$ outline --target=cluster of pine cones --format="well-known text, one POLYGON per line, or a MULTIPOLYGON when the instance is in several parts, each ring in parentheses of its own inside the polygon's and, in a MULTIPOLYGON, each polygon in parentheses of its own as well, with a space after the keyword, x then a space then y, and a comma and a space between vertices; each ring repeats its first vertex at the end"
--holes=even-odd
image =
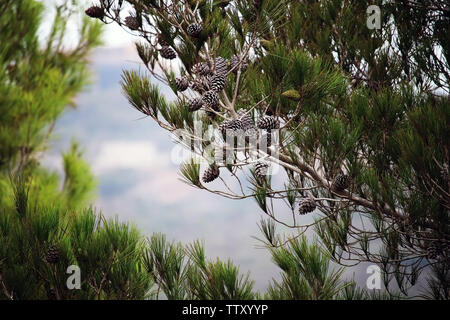
MULTIPOLYGON (((188 107, 191 112, 203 109, 211 119, 216 119, 216 113, 221 112, 220 99, 219 94, 227 86, 227 76, 232 73, 244 72, 248 68, 248 64, 241 56, 235 55, 228 60, 222 57, 218 57, 208 61, 202 61, 193 65, 190 71, 190 76, 182 76, 175 79, 175 84, 177 92, 182 92, 190 89, 200 95, 189 100, 188 107)), ((280 124, 279 120, 273 117, 267 117, 260 119, 256 125, 250 114, 246 110, 242 109, 237 112, 237 117, 234 119, 225 120, 220 124, 219 129, 226 141, 227 131, 234 136, 242 133, 247 137, 258 137, 258 128, 266 131, 270 137, 271 130, 279 128, 280 124)), ((207 168, 203 174, 202 180, 205 184, 213 181, 219 177, 220 173, 218 165, 214 163, 207 168)), ((191 23, 186 29, 186 33, 193 38, 200 38, 203 31, 203 26, 199 23, 191 23)), ((267 170, 268 165, 259 163, 254 167, 261 177, 267 174, 262 172, 267 170)))
MULTIPOLYGON (((228 61, 222 57, 218 57, 211 61, 199 62, 192 66, 190 72, 192 78, 184 77, 175 78, 176 90, 181 92, 186 90, 189 88, 200 95, 200 97, 195 97, 189 101, 189 110, 193 112, 205 107, 208 115, 215 119, 215 112, 220 112, 220 103, 219 94, 225 87, 227 83, 227 76, 231 70, 235 69, 237 67, 232 64, 233 58, 228 61)), ((241 60, 237 60, 238 63, 241 60)))
MULTIPOLYGON (((224 140, 230 140, 225 138, 232 136, 236 137, 242 134, 247 138, 253 138, 257 139, 259 135, 258 129, 262 129, 268 131, 279 127, 280 123, 279 120, 274 117, 265 117, 259 120, 256 125, 248 112, 241 108, 237 113, 237 118, 223 121, 219 126, 219 130, 224 138, 224 140)), ((266 180, 267 172, 268 174, 269 164, 263 161, 258 161, 254 166, 254 170, 257 181, 261 183, 266 180)), ((202 180, 207 183, 216 179, 219 175, 219 171, 216 164, 206 170, 202 180)), ((216 161, 221 162, 227 160, 226 151, 219 152, 216 149, 216 156, 220 153, 221 157, 216 157, 216 161)))
MULTIPOLYGON (((161 47, 159 51, 160 56, 165 59, 172 60, 177 58, 177 55, 174 49, 170 46, 168 42, 164 40, 162 36, 158 36, 157 38, 157 42, 161 47)), ((129 16, 124 19, 124 23, 129 29, 133 31, 137 31, 141 30, 142 26, 140 21, 136 17, 132 16, 129 16)))
MULTIPOLYGON (((252 138, 252 143, 257 142, 262 142, 257 140, 259 137, 259 129, 266 132, 271 132, 271 130, 276 129, 280 127, 280 121, 276 118, 269 115, 258 120, 256 126, 253 119, 247 110, 243 109, 239 109, 237 112, 237 117, 233 119, 225 120, 219 125, 219 129, 225 141, 230 142, 230 137, 238 137, 242 134, 246 139, 246 143, 252 138)), ((269 167, 268 163, 259 160, 254 166, 254 170, 257 181, 260 183, 265 182, 269 167)), ((225 151, 218 153, 216 149, 216 154, 220 154, 222 157, 217 157, 216 161, 221 162, 227 160, 225 151)), ((210 168, 207 175, 208 179, 203 179, 204 182, 214 181, 209 178, 215 176, 208 173, 212 172, 216 173, 217 171, 210 168)), ((267 136, 264 135, 261 137, 265 138, 267 136)), ((269 133, 268 136, 272 136, 269 133)))
MULTIPOLYGON (((199 62, 193 65, 190 71, 190 77, 184 76, 175 79, 175 83, 177 91, 182 92, 190 88, 201 96, 189 100, 189 110, 193 112, 198 110, 204 107, 208 115, 215 119, 215 113, 220 111, 220 104, 219 93, 225 88, 227 81, 227 77, 230 72, 236 72, 239 70, 244 71, 247 67, 247 63, 238 56, 233 56, 229 61, 221 56, 208 61, 199 62)), ((203 27, 201 23, 194 22, 186 27, 186 32, 190 37, 199 38, 203 31, 203 27)), ((172 59, 176 58, 176 53, 165 43, 160 43, 162 47, 160 53, 163 58, 172 59)))
MULTIPOLYGON (((237 113, 237 119, 225 120, 219 125, 219 129, 223 136, 226 141, 226 136, 237 136, 243 134, 246 138, 247 143, 250 138, 254 139, 258 138, 259 133, 258 129, 262 130, 262 136, 267 138, 267 146, 271 146, 271 138, 272 130, 280 128, 280 121, 276 117, 270 116, 266 116, 261 118, 257 121, 256 126, 253 120, 249 113, 244 109, 240 109, 237 113)), ((261 143, 263 141, 257 141, 261 143)))
MULTIPOLYGON (((346 174, 341 173, 337 175, 333 181, 331 186, 331 190, 335 192, 342 192, 348 188, 350 187, 351 182, 351 178, 350 176, 346 174)), ((299 204, 298 212, 300 215, 304 215, 308 213, 313 212, 317 207, 316 203, 313 197, 309 197, 301 200, 299 204)))

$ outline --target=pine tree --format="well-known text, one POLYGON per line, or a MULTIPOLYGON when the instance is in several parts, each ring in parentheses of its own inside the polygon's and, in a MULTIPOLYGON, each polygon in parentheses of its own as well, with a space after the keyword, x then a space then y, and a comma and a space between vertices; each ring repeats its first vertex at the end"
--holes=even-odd
MULTIPOLYGON (((95 190, 95 181, 87 163, 83 158, 80 146, 75 141, 69 150, 63 153, 64 182, 61 187, 59 175, 44 168, 38 163, 37 156, 45 148, 55 122, 64 110, 71 107, 75 95, 83 89, 88 79, 87 56, 92 49, 99 44, 101 25, 86 18, 80 23, 80 42, 69 50, 60 50, 67 39, 63 26, 73 8, 68 4, 57 7, 49 38, 42 42, 38 30, 42 22, 44 7, 40 2, 28 0, 7 0, 0 3, 0 97, 0 280, 0 300, 48 299, 52 300, 71 299, 129 299, 146 297, 153 283, 141 265, 143 239, 135 229, 114 220, 107 220, 90 209, 82 209, 92 201, 95 190), (69 290, 66 284, 67 276, 66 270, 71 265, 79 266, 82 273, 81 290, 69 290)), ((99 16, 98 12, 90 10, 90 15, 99 16)))
MULTIPOLYGON (((381 29, 369 29, 367 9, 374 1, 248 1, 234 0, 224 6, 215 1, 186 1, 163 11, 150 6, 144 6, 142 1, 128 1, 130 10, 152 22, 146 28, 148 34, 162 35, 176 52, 181 71, 195 81, 197 74, 191 68, 201 63, 210 68, 217 59, 228 62, 219 74, 225 74, 227 83, 217 99, 210 94, 205 102, 215 104, 214 112, 197 108, 195 113, 182 115, 183 105, 194 93, 179 94, 177 100, 169 103, 161 95, 147 108, 148 88, 140 89, 148 80, 143 76, 123 79, 123 87, 131 104, 168 130, 184 129, 192 134, 194 120, 203 122, 203 129, 210 125, 218 130, 221 122, 236 119, 238 109, 252 110, 260 129, 279 132, 279 148, 272 142, 269 150, 258 150, 249 158, 250 149, 246 148, 242 158, 229 164, 234 176, 253 163, 254 157, 265 157, 285 168, 287 189, 270 190, 267 185, 256 185, 247 196, 253 196, 266 214, 272 218, 278 216, 272 211, 273 191, 298 203, 304 198, 304 191, 309 190, 317 207, 316 231, 334 259, 339 262, 368 261, 382 266, 387 286, 393 280, 404 294, 415 284, 421 271, 437 264, 448 270, 448 249, 429 257, 427 251, 433 241, 449 242, 449 182, 442 173, 449 162, 448 135, 450 76, 449 8, 444 0, 429 0, 418 2, 394 0, 374 2, 381 8, 381 29), (201 36, 195 38, 186 33, 187 21, 195 21, 202 26, 201 36), (169 117, 168 109, 179 110, 179 118, 169 117)), ((276 218, 296 230, 301 222, 289 216, 276 218)), ((166 63, 161 76, 169 85, 174 70, 166 63)), ((149 53, 147 66, 152 74, 156 73, 157 57, 149 53)), ((145 37, 148 52, 158 50, 152 37, 145 37)), ((220 194, 235 198, 241 196, 240 192, 223 189, 220 194)), ((197 187, 199 178, 189 174, 186 178, 197 187)), ((106 9, 105 21, 114 20, 114 13, 106 9)), ((195 152, 201 156, 205 154, 202 147, 195 152)), ((150 94, 159 94, 154 87, 150 94)), ((268 133, 259 131, 258 136, 268 133)))
MULTIPOLYGON (((271 249, 273 260, 280 269, 282 276, 282 282, 273 280, 264 294, 256 293, 253 288, 254 284, 248 272, 245 276, 239 272, 239 268, 233 264, 231 260, 224 262, 220 260, 212 261, 206 258, 204 244, 198 240, 186 245, 176 242, 168 242, 163 234, 154 234, 147 242, 144 264, 146 270, 152 276, 154 283, 159 284, 158 288, 169 299, 229 300, 278 299, 327 300, 342 299, 348 300, 355 297, 350 295, 348 291, 354 287, 354 281, 347 282, 340 279, 345 268, 333 269, 330 264, 331 260, 328 253, 315 244, 309 244, 304 237, 291 242, 285 247, 271 249)), ((359 300, 374 298, 383 300, 387 296, 370 297, 365 290, 360 290, 359 300)), ((268 227, 273 233, 274 228, 268 227)))
POLYGON ((345 269, 341 268, 334 270, 329 266, 330 261, 327 257, 327 253, 316 244, 308 245, 305 236, 293 240, 285 247, 271 250, 273 260, 283 271, 283 275, 281 283, 275 282, 269 286, 267 294, 269 298, 274 299, 283 300, 287 299, 294 300, 329 300, 334 299, 343 289, 352 284, 349 282, 345 283, 341 281, 340 276, 345 269))

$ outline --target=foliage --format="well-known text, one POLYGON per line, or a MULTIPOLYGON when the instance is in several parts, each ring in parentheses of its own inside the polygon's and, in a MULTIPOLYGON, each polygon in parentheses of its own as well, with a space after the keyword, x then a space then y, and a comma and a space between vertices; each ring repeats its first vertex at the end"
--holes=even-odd
MULTIPOLYGON (((345 265, 368 261, 382 266, 387 288, 395 282, 404 295, 416 283, 422 271, 433 272, 438 265, 448 271, 449 240, 449 162, 448 140, 450 60, 448 35, 449 19, 448 7, 442 0, 412 1, 270 1, 266 0, 250 1, 152 1, 130 0, 126 1, 99 1, 103 23, 115 22, 141 38, 137 48, 148 75, 131 71, 124 72, 123 89, 133 107, 152 118, 163 128, 172 132, 183 130, 193 136, 192 121, 201 121, 201 130, 194 135, 195 144, 184 143, 190 150, 207 160, 211 149, 229 148, 234 155, 233 161, 218 165, 228 167, 231 178, 239 180, 239 190, 212 190, 199 182, 196 167, 184 165, 182 172, 196 186, 235 199, 253 197, 268 217, 302 233, 313 226, 335 262, 345 265), (267 115, 281 119, 280 138, 267 150, 239 149, 220 138, 220 134, 208 134, 227 121, 236 120, 240 109, 246 110, 254 121, 267 115), (206 63, 213 67, 219 57, 228 59, 225 88, 219 91, 219 107, 206 105, 199 111, 188 113, 185 106, 191 98, 203 93, 192 85, 199 77, 193 66, 198 63, 206 63), (247 168, 262 158, 284 169, 285 187, 266 184, 244 190, 247 168), (307 196, 316 202, 315 223, 307 225, 295 217, 294 208, 307 196), (374 3, 382 9, 381 29, 368 29, 366 9, 374 3), (167 84, 177 96, 168 112, 169 102, 156 90, 154 79, 167 84), (191 83, 191 88, 181 93, 174 84, 174 77, 186 77, 191 83), (186 28, 194 22, 203 25, 199 37, 190 37, 186 28), (176 52, 176 60, 169 60, 159 55, 161 49, 169 47, 176 52), (272 212, 276 200, 288 203, 289 212, 272 212), (336 189, 336 178, 345 174, 351 184, 336 189), (135 21, 128 25, 127 11, 135 21)), ((434 298, 441 297, 448 284, 443 283, 434 298)))
POLYGON ((330 271, 330 260, 326 253, 316 244, 308 245, 304 236, 290 242, 288 247, 282 247, 278 249, 271 249, 272 257, 275 262, 283 271, 282 284, 274 283, 268 290, 269 297, 276 299, 327 300, 332 299, 342 290, 347 286, 340 283, 340 279, 343 269, 334 271, 330 271))
POLYGON ((0 217, 0 240, 2 244, 0 248, 0 282, 2 286, 0 297, 4 299, 22 300, 30 299, 144 299, 147 295, 152 283, 142 266, 141 259, 143 247, 142 238, 134 228, 119 223, 115 220, 107 220, 89 208, 77 212, 64 210, 56 202, 52 207, 30 201, 29 195, 33 192, 22 183, 18 182, 15 196, 16 208, 2 209, 0 217), (81 271, 81 290, 68 289, 66 282, 69 276, 66 271, 70 265, 77 265, 81 271), (58 260, 55 264, 46 260, 49 250, 52 246, 57 250, 58 260))
POLYGON ((0 63, 1 67, 0 76, 0 139, 2 143, 0 147, 0 170, 3 173, 7 171, 15 172, 21 167, 33 166, 32 155, 44 150, 46 141, 52 129, 57 118, 66 107, 73 102, 74 95, 82 89, 87 82, 88 73, 86 56, 92 48, 99 44, 100 24, 89 21, 85 17, 80 27, 79 41, 71 48, 66 47, 67 40, 65 22, 73 10, 68 3, 58 7, 48 35, 44 41, 39 40, 40 27, 43 13, 43 5, 35 1, 7 0, 0 3, 0 27, 2 31, 0 38, 0 63))
POLYGON ((90 209, 81 209, 89 204, 94 195, 95 181, 77 143, 73 142, 71 148, 63 154, 64 181, 61 186, 59 175, 44 168, 39 162, 39 156, 44 151, 55 122, 64 110, 72 105, 74 96, 86 85, 88 79, 87 54, 100 43, 101 25, 84 18, 79 26, 79 40, 71 47, 67 47, 66 21, 76 8, 73 2, 57 6, 48 37, 42 37, 41 32, 44 6, 36 1, 8 0, 0 3, 0 65, 0 181, 0 299, 34 299, 141 298, 146 296, 151 281, 139 270, 141 238, 134 229, 112 220, 107 221, 90 209), (66 284, 66 268, 73 264, 79 265, 83 271, 91 270, 83 279, 82 290, 68 290, 66 284), (55 250, 59 260, 57 264, 49 263, 45 258, 50 249, 55 250))
POLYGON ((239 274, 239 270, 231 261, 223 262, 218 259, 214 262, 206 260, 203 244, 197 241, 188 246, 184 247, 179 243, 168 243, 164 235, 156 234, 150 238, 146 256, 145 257, 145 265, 148 272, 153 278, 158 287, 165 295, 169 299, 229 300, 246 300, 255 298, 255 294, 252 290, 253 286, 253 282, 249 280, 249 274, 245 277, 239 274))

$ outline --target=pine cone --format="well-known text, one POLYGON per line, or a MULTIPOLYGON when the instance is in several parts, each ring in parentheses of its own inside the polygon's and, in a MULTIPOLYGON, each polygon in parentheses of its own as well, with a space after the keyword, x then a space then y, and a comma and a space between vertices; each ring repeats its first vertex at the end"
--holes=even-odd
POLYGON ((189 36, 197 38, 199 37, 203 29, 202 25, 198 23, 192 23, 187 27, 186 31, 189 36))
POLYGON ((229 69, 228 67, 227 60, 221 57, 217 57, 215 60, 215 65, 214 70, 216 75, 221 75, 226 76, 226 73, 227 75, 229 69))
POLYGON ((235 119, 231 120, 226 120, 221 123, 219 127, 219 129, 224 137, 227 135, 227 130, 232 131, 232 132, 234 135, 237 131, 242 130, 242 124, 240 120, 238 119, 235 119))
POLYGON ((219 111, 219 97, 216 91, 210 90, 205 93, 203 97, 203 103, 208 107, 216 111, 219 111))
POLYGON ((202 107, 203 103, 203 101, 201 97, 197 97, 190 100, 188 104, 189 106, 189 111, 193 112, 198 110, 202 107))
POLYGON ((245 109, 239 109, 237 113, 238 113, 238 118, 242 123, 242 128, 244 131, 246 142, 248 144, 252 143, 252 147, 254 143, 257 143, 258 131, 251 116, 250 115, 245 109))
POLYGON ((181 92, 186 90, 189 86, 189 82, 186 77, 182 77, 180 78, 176 78, 175 83, 176 81, 176 84, 177 90, 181 92))
POLYGON ((202 178, 203 182, 206 183, 212 182, 214 180, 219 177, 220 171, 216 164, 210 166, 207 170, 206 169, 202 178))
POLYGON ((243 60, 243 61, 240 62, 240 60, 241 58, 239 56, 235 55, 230 59, 230 69, 233 70, 233 73, 237 73, 237 72, 240 68, 241 72, 243 72, 247 69, 248 65, 248 63, 243 60), (239 62, 241 63, 239 65, 239 62))
POLYGON ((175 52, 172 48, 167 46, 163 46, 161 50, 160 51, 161 57, 171 60, 176 58, 176 54, 175 52))
POLYGON ((125 21, 125 25, 131 30, 139 30, 140 28, 140 24, 136 17, 131 16, 127 16, 129 17, 126 17, 124 21, 125 21))
POLYGON ((306 198, 301 201, 299 205, 299 209, 298 211, 300 215, 304 215, 313 211, 316 209, 316 203, 314 199, 312 198, 306 198))
POLYGON ((245 130, 252 129, 256 128, 253 120, 249 113, 244 109, 239 109, 237 113, 238 113, 238 118, 242 123, 242 128, 245 130))
POLYGON ((270 116, 266 116, 264 117, 259 119, 257 123, 257 127, 261 129, 271 130, 272 129, 278 129, 280 126, 280 122, 277 118, 270 116))
POLYGON ((261 161, 259 161, 255 164, 254 169, 255 167, 255 174, 257 178, 261 180, 265 180, 266 176, 268 172, 269 165, 265 162, 261 161))
POLYGON ((59 261, 59 253, 57 248, 55 247, 57 246, 51 246, 48 250, 45 258, 48 263, 51 264, 57 264, 59 261))
POLYGON ((225 87, 226 83, 226 79, 225 76, 221 75, 216 75, 212 77, 211 84, 211 89, 218 92, 222 91, 225 87))
POLYGON ((194 79, 191 84, 191 88, 195 91, 201 94, 205 93, 205 92, 210 90, 210 84, 208 78, 204 77, 202 77, 198 79, 194 79))
POLYGON ((211 70, 208 64, 209 63, 201 62, 196 64, 191 68, 191 72, 194 74, 203 76, 207 76, 211 74, 211 70))
POLYGON ((339 174, 334 180, 332 184, 332 190, 336 192, 341 192, 348 188, 350 185, 351 180, 349 176, 345 174, 339 174))
POLYGON ((100 7, 96 6, 91 6, 91 7, 86 10, 85 9, 85 14, 92 18, 96 18, 100 19, 104 17, 105 13, 104 14, 104 9, 100 7))

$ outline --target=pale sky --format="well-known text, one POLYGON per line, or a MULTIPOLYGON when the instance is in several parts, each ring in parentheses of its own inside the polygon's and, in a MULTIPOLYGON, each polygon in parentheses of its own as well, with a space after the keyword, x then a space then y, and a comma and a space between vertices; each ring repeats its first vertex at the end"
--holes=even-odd
MULTIPOLYGON (((116 24, 108 24, 104 29, 104 34, 103 38, 105 47, 113 48, 122 47, 133 44, 138 38, 128 33, 116 24)), ((80 20, 81 15, 84 15, 84 10, 90 7, 96 1, 88 0, 78 0, 79 5, 81 10, 76 10, 79 12, 73 14, 67 25, 69 37, 72 41, 76 38, 76 31, 78 27, 76 22, 80 20)), ((46 18, 43 20, 48 22, 44 23, 43 32, 43 36, 48 35, 49 22, 51 21, 51 17, 54 12, 54 5, 63 2, 67 2, 67 0, 38 0, 46 5, 48 9, 45 14, 46 14, 46 18)))

